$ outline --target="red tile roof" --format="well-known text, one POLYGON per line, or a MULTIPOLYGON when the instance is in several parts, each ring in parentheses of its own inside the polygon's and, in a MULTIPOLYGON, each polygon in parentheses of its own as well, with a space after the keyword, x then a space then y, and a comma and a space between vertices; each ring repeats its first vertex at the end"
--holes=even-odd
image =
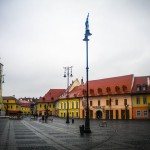
MULTIPOLYGON (((85 85, 82 85, 74 87, 72 91, 70 93, 69 91, 69 96, 70 98, 77 97, 82 97, 83 96, 82 92, 85 87, 85 85)), ((63 99, 67 97, 67 93, 66 92, 61 96, 58 98, 63 99)))
POLYGON ((94 90, 94 94, 97 95, 99 95, 98 90, 98 88, 101 88, 102 90, 102 95, 108 95, 107 90, 106 92, 106 88, 109 87, 111 90, 109 94, 117 94, 119 92, 119 94, 124 94, 124 90, 123 92, 122 88, 124 86, 128 87, 127 88, 126 93, 130 93, 131 91, 133 80, 133 74, 129 75, 115 77, 102 79, 89 81, 89 95, 90 93, 90 89, 93 89, 94 90), (116 87, 119 87, 120 89, 121 90, 117 92, 116 91, 116 87))
POLYGON ((57 101, 60 96, 67 90, 63 89, 51 89, 43 96, 45 97, 41 97, 38 102, 53 102, 57 101))
MULTIPOLYGON (((89 96, 105 95, 112 94, 118 94, 131 93, 131 90, 133 82, 133 75, 131 74, 132 75, 128 75, 116 77, 108 78, 96 80, 92 80, 88 82, 89 90, 89 96), (109 87, 111 90, 111 92, 109 93, 106 92, 106 88, 109 87), (99 94, 98 92, 98 88, 101 88, 102 89, 102 93, 99 94), (123 91, 123 86, 124 86, 128 89, 124 91, 123 91), (120 90, 118 91, 116 91, 116 87, 120 88, 120 90), (93 92, 93 94, 90 92, 92 88, 93 92)), ((85 96, 83 94, 83 90, 86 90, 86 84, 84 85, 78 86, 74 88, 70 93, 69 91, 69 96, 70 98, 77 97, 81 97, 85 96)), ((66 98, 66 94, 59 98, 61 99, 66 98)))
POLYGON ((23 106, 29 106, 33 103, 25 100, 19 100, 19 101, 22 107, 23 106))
POLYGON ((136 77, 134 78, 134 82, 132 90, 132 93, 137 93, 150 92, 150 76, 139 76, 141 77, 136 77), (146 91, 142 91, 142 89, 139 91, 136 90, 137 86, 140 86, 142 88, 143 85, 146 85, 147 86, 147 90, 146 91))

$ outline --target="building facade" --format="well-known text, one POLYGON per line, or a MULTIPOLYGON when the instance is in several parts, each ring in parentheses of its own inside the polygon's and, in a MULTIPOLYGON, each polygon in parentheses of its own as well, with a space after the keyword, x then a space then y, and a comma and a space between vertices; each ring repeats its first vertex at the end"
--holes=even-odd
MULTIPOLYGON (((132 106, 131 95, 130 95, 133 83, 133 75, 126 75, 128 76, 123 76, 111 78, 102 79, 98 80, 89 81, 89 99, 88 97, 89 105, 89 116, 90 118, 113 119, 132 119, 132 106)), ((86 97, 82 97, 80 101, 80 118, 85 118, 86 106, 87 105, 86 101, 86 97)), ((83 94, 86 92, 84 88, 83 93, 83 94)))
POLYGON ((21 112, 21 106, 19 100, 18 101, 15 97, 11 96, 7 96, 3 97, 3 99, 4 109, 6 113, 6 115, 17 114, 19 112, 21 112))
POLYGON ((65 89, 51 89, 43 96, 45 97, 41 97, 37 103, 37 112, 38 116, 48 115, 53 116, 51 115, 56 115, 56 109, 55 104, 58 99, 65 91, 65 89))
POLYGON ((134 83, 132 91, 132 98, 133 114, 133 119, 150 119, 150 76, 143 76, 145 77, 141 76, 143 77, 135 77, 134 79, 134 83))

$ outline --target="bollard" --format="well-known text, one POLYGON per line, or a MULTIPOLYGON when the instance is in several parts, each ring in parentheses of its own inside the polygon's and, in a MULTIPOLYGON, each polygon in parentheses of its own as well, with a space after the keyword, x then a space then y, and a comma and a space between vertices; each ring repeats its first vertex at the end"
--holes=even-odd
POLYGON ((72 118, 72 125, 74 122, 74 118, 72 118))
POLYGON ((80 134, 83 135, 84 133, 84 125, 81 125, 79 126, 80 130, 80 134))

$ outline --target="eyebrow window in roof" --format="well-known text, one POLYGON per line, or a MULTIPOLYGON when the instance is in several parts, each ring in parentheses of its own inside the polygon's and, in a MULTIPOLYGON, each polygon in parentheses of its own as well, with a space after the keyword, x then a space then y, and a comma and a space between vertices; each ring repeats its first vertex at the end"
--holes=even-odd
POLYGON ((147 89, 147 85, 145 84, 143 84, 142 89, 142 91, 146 91, 147 89))
POLYGON ((136 86, 136 91, 141 91, 141 86, 139 85, 136 86))

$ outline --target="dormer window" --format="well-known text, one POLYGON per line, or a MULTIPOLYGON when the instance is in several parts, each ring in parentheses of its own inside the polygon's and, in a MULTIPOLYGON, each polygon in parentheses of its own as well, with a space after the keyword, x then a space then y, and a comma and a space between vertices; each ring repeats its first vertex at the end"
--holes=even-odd
POLYGON ((146 91, 147 89, 147 85, 145 84, 143 84, 142 89, 142 91, 146 91))
POLYGON ((136 86, 136 91, 139 92, 137 91, 141 91, 141 86, 139 85, 136 86))

